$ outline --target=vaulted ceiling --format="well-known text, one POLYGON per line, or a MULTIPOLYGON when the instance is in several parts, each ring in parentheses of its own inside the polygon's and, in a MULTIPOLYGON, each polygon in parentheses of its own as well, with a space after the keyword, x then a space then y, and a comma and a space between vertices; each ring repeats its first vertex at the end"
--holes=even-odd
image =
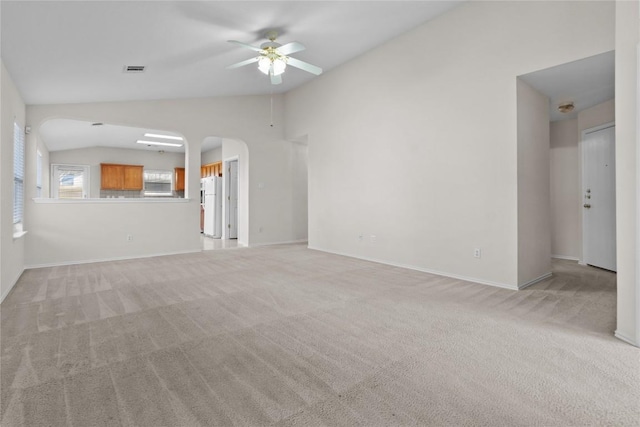
POLYGON ((325 72, 459 5, 458 1, 138 1, 0 1, 2 59, 27 104, 46 104, 161 99, 279 93, 285 92, 317 77, 289 66, 280 85, 272 86, 268 77, 259 72, 255 64, 228 71, 225 66, 253 57, 255 53, 226 41, 237 40, 255 45, 264 42, 267 30, 274 29, 281 33, 277 40, 283 44, 292 41, 302 42, 308 48, 291 56, 324 68, 325 72), (144 65, 145 72, 137 74, 123 73, 123 66, 144 65))
MULTIPOLYGON (((254 45, 264 43, 267 30, 279 31, 278 41, 283 44, 294 40, 302 43, 308 48, 291 56, 322 67, 325 73, 377 46, 459 5, 462 1, 120 1, 13 1, 1 0, 1 57, 27 105, 162 99, 284 93, 315 78, 321 78, 292 67, 287 68, 281 85, 272 85, 268 77, 260 72, 255 64, 231 70, 224 67, 257 55, 251 51, 227 41, 237 40, 254 45), (123 73, 123 67, 142 65, 146 67, 143 73, 123 73)), ((572 117, 579 111, 613 97, 614 53, 610 53, 519 76, 550 97, 550 120, 557 120, 572 117), (560 101, 575 101, 576 108, 572 115, 560 115, 555 109, 560 101)), ((42 129, 45 140, 55 150, 87 145, 89 123, 59 120, 42 129)), ((106 128, 92 134, 142 132, 146 130, 119 129, 108 124, 106 128)), ((210 148, 221 144, 218 138, 210 148)), ((88 145, 101 145, 93 141, 88 145)))

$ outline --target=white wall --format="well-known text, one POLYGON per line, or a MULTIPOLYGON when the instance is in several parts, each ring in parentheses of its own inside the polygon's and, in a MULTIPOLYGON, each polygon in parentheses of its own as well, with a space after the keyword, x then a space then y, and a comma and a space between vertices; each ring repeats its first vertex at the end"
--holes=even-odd
POLYGON ((201 161, 202 165, 213 163, 217 162, 222 160, 222 147, 218 147, 207 151, 201 154, 201 161))
POLYGON ((102 147, 92 147, 79 149, 56 151, 50 152, 49 156, 51 164, 78 164, 90 166, 90 198, 100 198, 101 174, 100 163, 109 163, 139 165, 143 165, 145 169, 164 170, 173 172, 175 167, 184 167, 185 163, 185 157, 184 153, 165 152, 161 154, 157 151, 102 147))
POLYGON ((515 288, 518 284, 517 147, 516 76, 601 53, 614 48, 614 4, 610 2, 468 2, 285 95, 288 139, 309 134, 309 245, 314 248, 473 279, 482 282, 515 288), (482 248, 482 259, 473 258, 473 248, 482 248))
POLYGON ((518 78, 517 83, 517 123, 518 205, 518 287, 523 287, 551 275, 550 170, 549 153, 550 149, 549 134, 549 98, 536 90, 518 78))
POLYGON ((76 202, 57 202, 40 198, 40 202, 32 202, 31 221, 38 226, 28 233, 26 260, 28 267, 69 264, 84 262, 130 258, 177 253, 193 252, 200 250, 198 234, 194 233, 192 222, 184 220, 184 209, 195 203, 180 199, 174 199, 170 202, 151 202, 140 199, 113 200, 107 199, 87 200, 76 202), (133 235, 133 241, 127 241, 127 234, 133 235), (195 234, 198 245, 193 244, 195 234))
MULTIPOLYGON (((24 270, 24 248, 25 236, 14 239, 13 234, 13 160, 14 122, 18 123, 21 127, 25 127, 25 105, 4 64, 0 60, 0 188, 0 302, 4 299, 16 282, 24 270)), ((35 184, 35 180, 25 180, 25 188, 35 184)), ((28 230, 34 225, 24 220, 24 229, 28 230)))
POLYGON ((578 125, 578 129, 581 138, 582 131, 615 121, 615 99, 609 100, 579 112, 577 117, 578 125))
MULTIPOLYGON (((28 106, 27 111, 28 124, 34 129, 28 139, 39 138, 38 129, 41 124, 53 118, 64 118, 170 131, 184 135, 186 139, 186 197, 192 199, 188 202, 158 209, 158 205, 139 203, 126 208, 117 203, 102 203, 99 209, 85 208, 62 204, 38 204, 28 199, 26 210, 39 232, 27 235, 27 265, 39 265, 55 263, 118 258, 124 256, 138 256, 200 250, 199 215, 200 211, 199 200, 201 153, 201 141, 212 134, 246 142, 252 160, 246 172, 247 189, 243 206, 247 208, 244 239, 246 244, 271 243, 294 240, 291 228, 291 179, 286 166, 289 156, 290 144, 282 138, 283 109, 281 96, 274 96, 274 127, 270 126, 270 96, 244 96, 153 101, 28 106), (73 214, 75 208, 79 214, 94 214, 82 229, 77 229, 73 224, 54 222, 73 214), (140 239, 135 239, 136 250, 125 245, 124 234, 131 224, 138 224, 140 239), (111 227, 114 220, 120 224, 120 233, 101 234, 98 229, 111 227), (263 225, 264 232, 260 233, 248 222, 263 225), (158 216, 157 223, 144 221, 151 215, 158 216), (181 224, 174 228, 160 227, 156 224, 181 224), (159 241, 151 236, 163 234, 164 238, 159 241), (267 184, 258 191, 257 186, 260 181, 267 184), (100 236, 101 240, 93 240, 90 236, 100 236)), ((35 176, 35 169, 27 172, 35 176)))
POLYGON ((640 85, 638 79, 638 51, 640 40, 640 14, 638 2, 616 1, 616 73, 615 77, 616 93, 615 107, 616 111, 616 211, 617 233, 617 321, 616 336, 640 346, 640 259, 638 254, 640 217, 637 195, 640 188, 640 159, 637 147, 639 142, 638 103, 638 93, 640 85))
POLYGON ((580 163, 578 149, 579 134, 577 117, 574 119, 552 122, 550 126, 550 168, 551 190, 551 252, 554 257, 576 260, 580 259, 581 247, 580 175, 579 171, 580 163))

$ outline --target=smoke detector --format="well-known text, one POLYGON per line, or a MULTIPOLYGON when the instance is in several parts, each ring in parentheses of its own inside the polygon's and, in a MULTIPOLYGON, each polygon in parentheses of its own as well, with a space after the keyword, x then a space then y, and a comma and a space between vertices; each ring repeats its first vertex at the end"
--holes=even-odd
POLYGON ((563 103, 558 106, 558 111, 562 113, 568 113, 574 110, 574 103, 572 102, 566 102, 568 103, 563 103))

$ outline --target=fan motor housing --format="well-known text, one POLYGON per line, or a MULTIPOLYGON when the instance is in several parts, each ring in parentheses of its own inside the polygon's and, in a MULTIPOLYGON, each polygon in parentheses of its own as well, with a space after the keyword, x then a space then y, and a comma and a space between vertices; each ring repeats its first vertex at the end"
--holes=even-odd
POLYGON ((260 48, 264 49, 271 48, 277 48, 281 46, 281 44, 273 41, 267 41, 269 42, 262 43, 260 46, 260 48))

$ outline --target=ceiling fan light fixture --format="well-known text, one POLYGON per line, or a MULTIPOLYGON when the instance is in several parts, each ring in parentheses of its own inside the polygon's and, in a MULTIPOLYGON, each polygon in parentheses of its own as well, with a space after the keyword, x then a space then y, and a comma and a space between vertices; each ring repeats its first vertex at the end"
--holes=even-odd
POLYGON ((258 61, 258 69, 263 73, 267 75, 269 74, 271 67, 271 61, 268 57, 264 56, 258 61))
POLYGON ((316 75, 322 74, 322 68, 316 66, 297 59, 288 55, 307 49, 304 45, 298 42, 292 42, 282 45, 276 42, 277 32, 271 30, 267 35, 270 41, 263 43, 259 46, 254 46, 235 40, 228 41, 258 53, 258 55, 243 61, 227 66, 226 69, 234 69, 258 62, 258 70, 269 77, 272 85, 278 85, 282 83, 282 79, 281 75, 286 71, 288 65, 316 75))
POLYGON ((279 58, 273 61, 273 75, 277 76, 278 75, 283 74, 286 68, 286 62, 281 58, 279 58))
POLYGON ((258 64, 258 69, 263 73, 267 75, 271 75, 277 76, 285 72, 286 67, 286 63, 284 59, 280 57, 273 58, 268 56, 264 56, 259 59, 258 64))

